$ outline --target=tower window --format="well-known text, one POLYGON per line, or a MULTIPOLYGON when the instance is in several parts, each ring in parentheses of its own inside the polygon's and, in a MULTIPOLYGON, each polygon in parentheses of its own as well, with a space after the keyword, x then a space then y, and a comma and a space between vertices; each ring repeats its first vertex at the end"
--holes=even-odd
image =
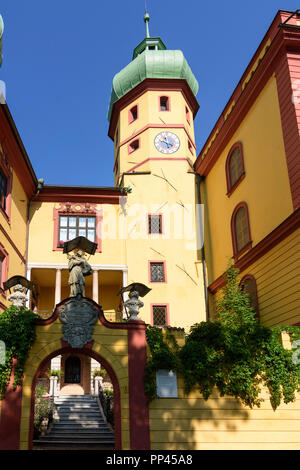
POLYGON ((162 327, 167 326, 168 324, 168 316, 167 305, 153 305, 152 308, 152 322, 153 326, 162 327))
POLYGON ((138 106, 136 105, 130 109, 129 112, 129 124, 133 122, 138 119, 138 106))
POLYGON ((170 101, 169 97, 165 96, 161 96, 160 99, 160 111, 170 111, 170 101))
POLYGON ((129 154, 132 153, 138 149, 139 149, 140 145, 139 139, 137 139, 135 140, 128 145, 128 152, 129 154))
POLYGON ((148 233, 151 234, 161 234, 162 232, 162 216, 160 215, 148 215, 148 233))
POLYGON ((226 162, 226 169, 227 191, 227 195, 230 196, 231 194, 245 176, 244 163, 243 155, 243 151, 241 141, 234 144, 229 153, 226 162))
POLYGON ((6 206, 7 192, 8 182, 7 178, 1 169, 0 170, 0 203, 1 207, 4 211, 6 210, 6 206))
POLYGON ((163 262, 150 262, 150 282, 165 282, 165 263, 163 262))
POLYGON ((190 123, 190 112, 188 108, 186 107, 185 106, 186 119, 188 123, 189 125, 190 123))
POLYGON ((240 255, 240 254, 250 248, 252 244, 251 240, 250 227, 249 221, 248 208, 246 203, 242 202, 235 209, 232 216, 231 223, 232 237, 234 256, 240 255))

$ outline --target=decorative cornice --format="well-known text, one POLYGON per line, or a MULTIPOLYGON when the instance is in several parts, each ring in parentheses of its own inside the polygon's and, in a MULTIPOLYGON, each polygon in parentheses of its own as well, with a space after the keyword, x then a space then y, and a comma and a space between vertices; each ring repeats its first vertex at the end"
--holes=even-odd
POLYGON ((114 204, 119 204, 119 198, 125 196, 119 188, 111 188, 75 186, 44 186, 34 200, 38 202, 51 202, 91 204, 91 203, 114 204))
POLYGON ((284 16, 284 12, 279 12, 268 31, 264 39, 249 64, 241 79, 211 132, 194 165, 195 169, 200 175, 205 176, 209 173, 211 169, 232 137, 271 76, 276 70, 277 65, 280 58, 287 50, 300 52, 300 33, 299 29, 288 30, 278 29, 279 20, 284 16), (231 110, 228 116, 229 109, 231 110))
POLYGON ((120 111, 146 92, 149 91, 160 91, 164 92, 169 91, 180 91, 183 95, 193 113, 194 118, 195 117, 199 108, 199 104, 185 79, 152 79, 148 78, 142 82, 124 96, 114 103, 109 128, 108 135, 113 141, 120 111))

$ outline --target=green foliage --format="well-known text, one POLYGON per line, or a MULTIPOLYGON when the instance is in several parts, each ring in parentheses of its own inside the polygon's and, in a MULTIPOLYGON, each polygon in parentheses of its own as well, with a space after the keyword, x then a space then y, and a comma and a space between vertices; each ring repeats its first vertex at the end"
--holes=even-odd
POLYGON ((47 374, 47 376, 48 378, 53 377, 57 377, 59 380, 63 374, 63 371, 61 370, 51 369, 47 374))
POLYGON ((113 397, 114 394, 113 391, 114 390, 106 389, 104 390, 103 391, 104 395, 106 395, 108 397, 113 397))
POLYGON ((148 326, 146 331, 147 341, 150 350, 151 356, 146 365, 145 370, 144 382, 145 386, 145 393, 147 396, 149 401, 153 400, 156 396, 156 371, 160 369, 175 370, 180 369, 180 363, 178 359, 178 352, 179 348, 173 335, 168 332, 164 334, 160 328, 148 326))
POLYGON ((48 423, 52 421, 53 417, 54 406, 50 398, 47 393, 47 390, 41 385, 36 386, 35 395, 34 421, 34 432, 35 438, 38 438, 42 430, 43 421, 47 419, 48 423))
POLYGON ((217 301, 217 320, 213 322, 204 322, 194 325, 186 339, 185 345, 181 348, 177 346, 170 347, 170 341, 165 341, 161 331, 157 329, 148 328, 147 338, 151 353, 151 357, 147 364, 145 380, 145 392, 150 400, 156 397, 155 372, 159 369, 172 369, 183 373, 186 394, 196 386, 207 400, 212 393, 213 389, 217 388, 221 396, 233 396, 249 407, 260 406, 261 401, 260 394, 262 387, 267 387, 269 391, 271 404, 275 410, 283 400, 287 404, 295 399, 295 392, 300 390, 300 366, 292 361, 294 350, 285 350, 280 341, 280 333, 283 329, 289 332, 293 341, 300 338, 299 327, 283 327, 271 329, 258 323, 254 311, 251 307, 248 295, 240 288, 238 278, 238 270, 230 266, 226 273, 226 283, 221 296, 217 301))
POLYGON ((6 359, 5 364, 0 364, 0 399, 4 398, 5 392, 11 376, 13 364, 13 358, 17 359, 17 363, 14 376, 14 389, 20 384, 23 375, 24 367, 30 348, 34 342, 36 337, 35 328, 35 319, 38 318, 33 312, 25 308, 24 309, 20 309, 14 306, 11 306, 0 315, 0 339, 5 343, 6 351, 6 359))
POLYGON ((98 377, 96 376, 104 377, 108 374, 107 373, 105 369, 96 369, 98 370, 94 370, 93 373, 93 377, 98 377))

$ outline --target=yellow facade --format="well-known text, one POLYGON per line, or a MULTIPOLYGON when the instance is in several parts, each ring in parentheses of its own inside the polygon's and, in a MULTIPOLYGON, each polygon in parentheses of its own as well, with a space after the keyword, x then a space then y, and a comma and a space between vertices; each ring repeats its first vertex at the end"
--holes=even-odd
POLYGON ((253 246, 257 244, 290 215, 293 211, 292 201, 283 140, 275 77, 272 76, 231 139, 229 141, 202 185, 202 195, 205 206, 206 226, 206 239, 209 239, 208 265, 209 285, 225 271, 229 260, 233 255, 232 241, 230 224, 232 213, 239 202, 244 201, 248 204, 250 225, 253 246), (243 145, 245 172, 245 177, 231 195, 227 197, 227 191, 225 165, 228 154, 233 144, 240 141, 243 145))

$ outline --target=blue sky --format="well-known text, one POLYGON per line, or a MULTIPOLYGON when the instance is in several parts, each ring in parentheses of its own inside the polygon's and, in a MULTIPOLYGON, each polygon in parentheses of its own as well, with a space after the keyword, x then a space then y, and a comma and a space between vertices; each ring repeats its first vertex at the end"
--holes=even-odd
MULTIPOLYGON (((145 37, 144 14, 144 0, 117 0, 113 1, 89 0, 1 0, 0 9, 5 25, 3 44, 3 64, 0 70, 0 79, 6 81, 7 93, 7 102, 38 178, 44 177, 46 184, 106 186, 113 186, 113 143, 107 135, 108 129, 107 113, 113 76, 131 61, 133 48, 145 37)), ((197 149, 199 153, 219 115, 233 91, 243 72, 278 10, 282 9, 294 11, 299 7, 298 1, 256 0, 245 2, 230 0, 226 1, 204 2, 197 0, 147 0, 150 17, 150 35, 162 37, 168 49, 182 49, 199 83, 199 91, 197 97, 200 107, 195 123, 197 149)))

